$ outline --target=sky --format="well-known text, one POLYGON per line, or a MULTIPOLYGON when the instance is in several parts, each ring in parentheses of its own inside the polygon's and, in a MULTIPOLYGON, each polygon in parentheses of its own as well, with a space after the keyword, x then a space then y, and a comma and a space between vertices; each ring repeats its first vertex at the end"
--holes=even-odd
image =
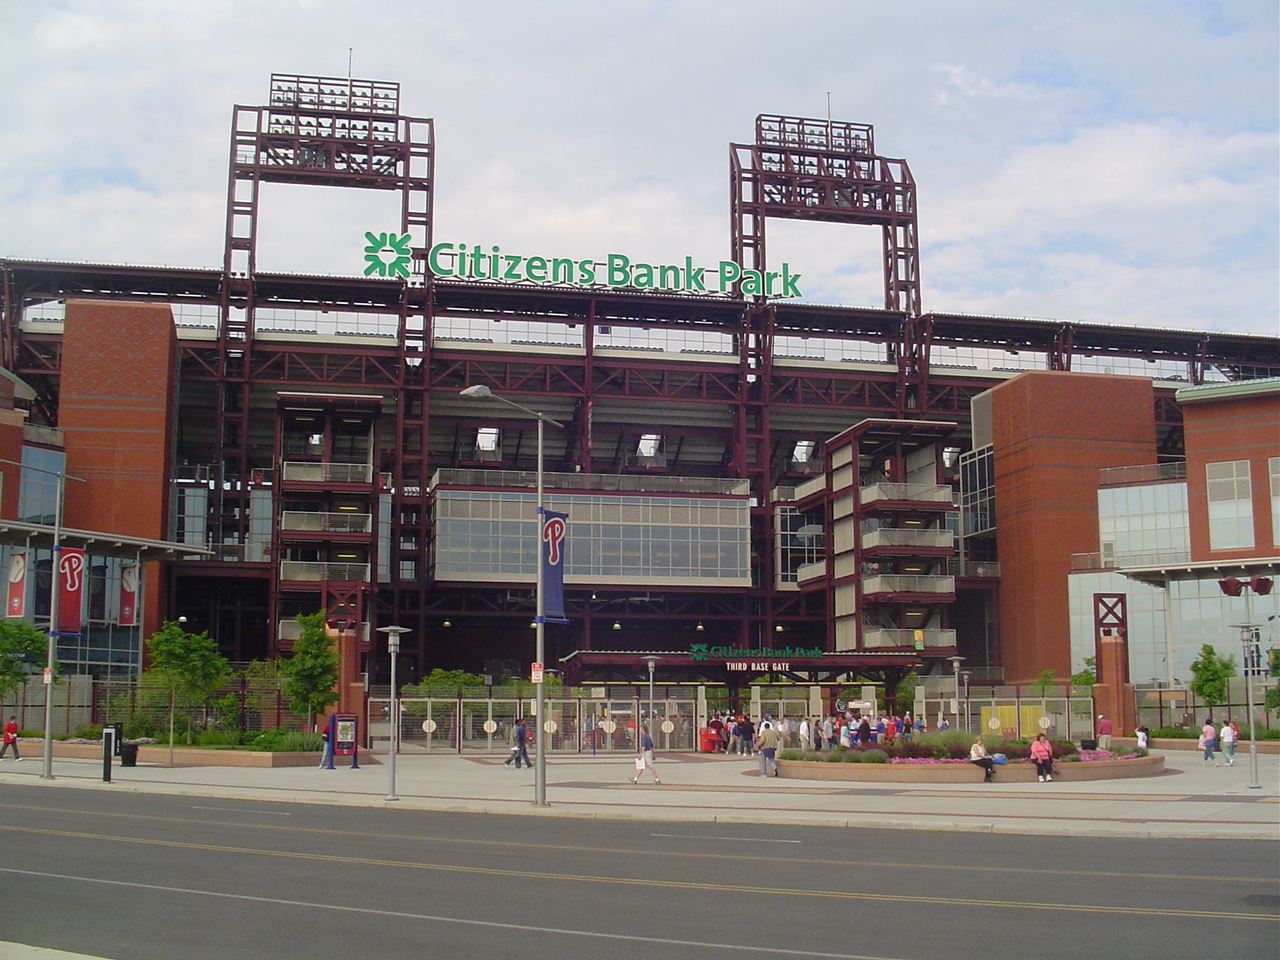
MULTIPOLYGON (((681 2, 353 0, 0 0, 0 257, 206 267, 221 266, 231 105, 265 105, 272 72, 395 81, 405 115, 435 118, 435 240, 492 245, 520 254, 600 259, 614 251, 647 262, 713 264, 730 255, 729 144, 751 142, 758 113, 872 124, 877 154, 907 161, 917 188, 923 308, 930 311, 1268 335, 1280 335, 1278 5, 1272 0, 1081 0, 1071 3, 849 0, 685 0, 681 2)), ((395 229, 399 215, 391 194, 267 184, 262 191, 259 270, 361 274, 365 230, 395 229)), ((879 228, 770 220, 766 228, 770 266, 788 261, 808 302, 883 306, 879 228)))

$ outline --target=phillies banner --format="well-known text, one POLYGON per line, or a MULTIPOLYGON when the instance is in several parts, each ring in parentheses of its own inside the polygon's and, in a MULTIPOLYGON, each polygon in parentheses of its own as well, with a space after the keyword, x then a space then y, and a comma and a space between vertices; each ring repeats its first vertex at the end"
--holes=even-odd
POLYGON ((26 613, 26 595, 27 555, 26 551, 14 551, 10 555, 8 578, 8 591, 6 609, 6 617, 24 617, 26 613))
POLYGON ((78 548, 62 548, 57 553, 58 574, 57 578, 58 600, 57 633, 77 634, 81 632, 82 624, 82 602, 86 569, 85 550, 78 548))
POLYGON ((139 573, 138 564, 125 564, 121 566, 119 601, 119 611, 117 623, 122 626, 133 626, 137 624, 137 604, 139 573))
POLYGON ((567 531, 567 514, 539 508, 541 515, 541 546, 543 613, 545 621, 567 622, 564 611, 564 581, 563 577, 565 542, 567 531))

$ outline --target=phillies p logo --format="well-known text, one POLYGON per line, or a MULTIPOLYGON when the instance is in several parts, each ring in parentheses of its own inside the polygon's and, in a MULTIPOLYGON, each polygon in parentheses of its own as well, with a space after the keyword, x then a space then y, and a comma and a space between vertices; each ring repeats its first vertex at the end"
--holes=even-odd
POLYGON ((548 545, 547 561, 549 565, 554 566, 559 564, 561 559, 561 544, 566 534, 566 524, 564 518, 557 516, 552 516, 543 523, 542 539, 548 545))

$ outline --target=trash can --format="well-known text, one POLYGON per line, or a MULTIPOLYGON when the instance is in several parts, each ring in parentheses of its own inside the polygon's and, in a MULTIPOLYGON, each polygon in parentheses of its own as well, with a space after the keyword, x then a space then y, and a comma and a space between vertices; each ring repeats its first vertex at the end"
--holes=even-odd
POLYGON ((711 728, 702 728, 700 732, 700 752, 713 753, 718 749, 719 739, 715 730, 711 728))
POLYGON ((136 767, 137 763, 138 747, 137 743, 122 742, 119 746, 122 767, 136 767))
POLYGON ((1091 751, 1097 750, 1097 743, 1096 739, 1080 739, 1080 750, 1091 751))

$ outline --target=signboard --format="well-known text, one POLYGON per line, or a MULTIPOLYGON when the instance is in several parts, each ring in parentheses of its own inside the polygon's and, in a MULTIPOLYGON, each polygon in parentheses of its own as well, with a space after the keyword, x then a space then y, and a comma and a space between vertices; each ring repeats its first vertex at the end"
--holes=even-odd
MULTIPOLYGON (((800 277, 785 261, 779 271, 756 271, 729 260, 719 260, 714 267, 696 265, 690 255, 671 263, 655 264, 633 260, 627 254, 610 252, 603 259, 587 258, 583 259, 504 252, 498 245, 437 242, 427 252, 427 267, 434 277, 504 283, 551 284, 633 289, 696 294, 738 294, 756 297, 801 298, 800 277)), ((409 278, 412 266, 411 234, 366 231, 364 235, 365 276, 409 278)))
POLYGON ((540 684, 543 682, 544 667, 542 663, 536 662, 532 664, 531 675, 531 683, 540 684))
POLYGON ((359 718, 356 714, 335 713, 330 715, 328 730, 330 743, 332 744, 332 756, 351 756, 352 760, 351 765, 352 769, 358 769, 358 754, 359 718))
POLYGON ((128 563, 121 566, 119 602, 118 624, 122 626, 133 626, 137 624, 137 607, 139 572, 139 568, 137 564, 128 563))
POLYGON ((567 532, 567 514, 549 510, 539 507, 542 574, 543 620, 565 622, 564 601, 564 543, 567 532))
POLYGON ((6 617, 24 617, 26 612, 27 551, 13 551, 10 555, 8 578, 8 593, 6 607, 6 617))
POLYGON ((84 591, 85 569, 86 565, 85 550, 78 548, 63 547, 56 551, 58 604, 57 629, 59 633, 77 634, 81 632, 82 624, 82 599, 84 591))

